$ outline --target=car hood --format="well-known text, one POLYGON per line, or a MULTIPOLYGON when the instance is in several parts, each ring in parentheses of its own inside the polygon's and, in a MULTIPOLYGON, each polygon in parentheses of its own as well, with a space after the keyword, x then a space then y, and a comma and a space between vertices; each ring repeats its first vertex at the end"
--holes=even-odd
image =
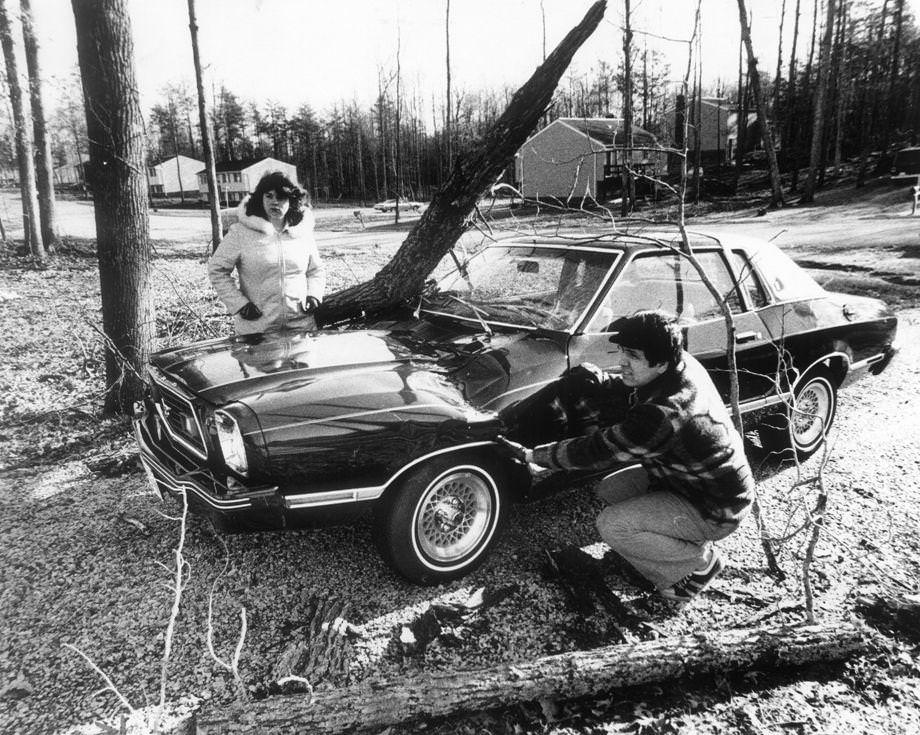
POLYGON ((150 361, 154 367, 206 401, 217 406, 240 400, 258 413, 297 409, 301 413, 311 405, 339 403, 343 412, 374 408, 389 401, 385 395, 417 393, 438 394, 438 400, 475 407, 485 406, 510 388, 515 378, 528 380, 535 370, 547 369, 558 375, 563 366, 553 356, 564 355, 564 339, 534 339, 529 332, 496 333, 487 339, 484 335, 440 328, 428 322, 392 323, 387 328, 347 331, 287 331, 209 341, 157 353, 150 361))

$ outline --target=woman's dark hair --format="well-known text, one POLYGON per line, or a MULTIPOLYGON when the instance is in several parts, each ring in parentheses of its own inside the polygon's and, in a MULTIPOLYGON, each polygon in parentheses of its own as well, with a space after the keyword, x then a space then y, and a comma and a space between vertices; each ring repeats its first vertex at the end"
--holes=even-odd
POLYGON ((624 348, 641 350, 651 366, 666 362, 671 370, 680 362, 683 342, 682 332, 673 317, 661 311, 641 311, 631 316, 621 318, 612 323, 608 329, 615 332, 608 340, 624 348))
POLYGON ((309 194, 286 176, 280 170, 264 174, 250 196, 245 209, 246 214, 250 216, 258 216, 264 219, 269 219, 263 204, 263 198, 266 193, 273 191, 280 197, 288 199, 290 205, 283 221, 289 226, 295 226, 303 220, 305 210, 310 204, 309 194))

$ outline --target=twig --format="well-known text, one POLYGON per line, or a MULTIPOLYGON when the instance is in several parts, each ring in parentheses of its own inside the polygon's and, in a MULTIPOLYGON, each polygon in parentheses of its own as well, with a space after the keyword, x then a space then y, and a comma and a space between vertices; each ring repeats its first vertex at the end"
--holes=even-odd
POLYGON ((75 645, 68 643, 64 643, 63 646, 72 650, 79 654, 106 683, 106 687, 100 691, 108 690, 113 692, 127 710, 133 714, 135 710, 124 696, 120 692, 109 677, 81 650, 75 645))
POLYGON ((155 724, 158 726, 159 720, 165 706, 167 677, 169 660, 171 653, 175 627, 178 617, 182 594, 186 581, 185 570, 189 567, 183 556, 187 528, 188 500, 185 490, 181 490, 183 505, 178 543, 174 551, 175 569, 175 575, 173 584, 171 588, 173 592, 173 603, 165 634, 164 648, 161 666, 159 707, 155 724))
MULTIPOLYGON (((221 658, 216 652, 213 639, 214 632, 213 619, 213 605, 217 584, 228 570, 230 561, 229 550, 223 538, 216 535, 224 549, 225 554, 224 565, 220 573, 216 576, 209 593, 206 638, 206 644, 209 652, 214 661, 227 670, 232 676, 240 694, 240 698, 244 700, 248 699, 248 694, 239 671, 239 664, 247 631, 247 624, 246 607, 240 606, 240 632, 232 659, 228 661, 221 658)), ((312 687, 310 687, 311 699, 312 697, 312 687)))

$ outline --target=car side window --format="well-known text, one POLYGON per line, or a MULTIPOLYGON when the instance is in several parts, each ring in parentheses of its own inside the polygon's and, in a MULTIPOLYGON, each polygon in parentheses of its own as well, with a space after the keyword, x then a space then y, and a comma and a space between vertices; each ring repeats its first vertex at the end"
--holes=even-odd
MULTIPOLYGON (((674 315, 680 323, 689 324, 721 316, 721 308, 688 259, 672 251, 636 256, 624 269, 612 286, 587 328, 588 332, 604 332, 615 319, 645 310, 661 310, 674 315)), ((697 252, 697 258, 717 290, 726 298, 732 312, 740 312, 743 308, 736 284, 720 251, 697 252)))
POLYGON ((750 302, 753 308, 761 308, 767 305, 767 298, 765 290, 756 272, 753 268, 747 255, 739 251, 733 251, 731 256, 733 265, 738 276, 741 287, 747 294, 750 302))

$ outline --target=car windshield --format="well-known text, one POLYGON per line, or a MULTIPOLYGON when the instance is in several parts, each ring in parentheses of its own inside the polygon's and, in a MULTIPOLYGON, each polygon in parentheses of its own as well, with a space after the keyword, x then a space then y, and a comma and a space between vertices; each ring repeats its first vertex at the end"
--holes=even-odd
POLYGON ((616 252, 601 252, 562 246, 557 247, 501 244, 489 246, 469 260, 464 268, 457 268, 439 279, 424 297, 422 307, 425 311, 450 315, 474 322, 567 331, 576 325, 585 312, 616 260, 616 252))

